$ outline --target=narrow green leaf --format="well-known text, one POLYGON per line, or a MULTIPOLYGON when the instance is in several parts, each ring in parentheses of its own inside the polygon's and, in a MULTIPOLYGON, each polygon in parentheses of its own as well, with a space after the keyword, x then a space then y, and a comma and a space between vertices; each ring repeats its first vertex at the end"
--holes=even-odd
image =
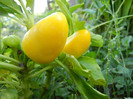
POLYGON ((125 1, 122 8, 122 16, 124 16, 128 15, 131 5, 133 0, 125 0, 125 1))
POLYGON ((132 51, 128 53, 131 55, 133 55, 133 51, 132 51))
POLYGON ((0 6, 0 16, 8 16, 8 14, 6 10, 1 7, 1 3, 0 6))
POLYGON ((103 4, 107 6, 109 6, 109 4, 110 0, 100 0, 102 3, 103 4))
POLYGON ((34 0, 26 0, 26 7, 27 7, 31 8, 31 12, 34 13, 34 0))
POLYGON ((85 68, 91 71, 91 73, 89 77, 87 78, 94 84, 99 85, 103 85, 104 87, 105 83, 106 83, 100 68, 95 59, 89 57, 83 56, 78 59, 78 60, 80 63, 82 67, 83 65, 83 68, 85 68))
MULTIPOLYGON (((14 10, 14 12, 22 15, 22 11, 21 6, 20 6, 13 0, 7 0, 9 1, 5 0, 0 0, 0 4, 2 4, 10 9, 12 9, 13 12, 14 10)), ((4 8, 3 7, 3 9, 4 9, 4 8)))
POLYGON ((71 7, 70 8, 70 12, 72 13, 79 8, 85 4, 83 3, 75 5, 71 7))
POLYGON ((92 9, 83 9, 83 11, 92 15, 94 15, 96 12, 96 10, 92 9))
POLYGON ((95 4, 97 8, 102 8, 104 6, 100 0, 93 0, 93 1, 95 4))
POLYGON ((67 18, 69 25, 69 36, 73 34, 75 32, 82 29, 85 29, 85 21, 78 21, 72 18, 72 14, 69 10, 69 9, 65 4, 63 1, 65 0, 55 0, 55 1, 58 5, 67 18))
POLYGON ((16 89, 7 88, 9 89, 5 89, 1 90, 0 95, 0 99, 18 99, 18 93, 16 89))
POLYGON ((122 9, 120 9, 119 8, 122 2, 122 0, 116 0, 114 4, 114 9, 116 13, 117 10, 118 13, 116 14, 120 17, 122 13, 122 9), (118 10, 119 9, 119 12, 118 10))
POLYGON ((0 55, 2 52, 2 47, 1 38, 2 40, 1 35, 1 29, 2 25, 0 21, 0 55))
POLYGON ((16 71, 14 72, 22 70, 24 68, 19 67, 15 65, 3 62, 0 62, 0 69, 4 69, 12 71, 16 71))
POLYGON ((66 6, 69 10, 69 6, 70 6, 68 2, 65 0, 61 0, 66 6))
POLYGON ((71 20, 71 14, 69 10, 65 4, 61 1, 59 0, 55 0, 55 1, 58 5, 67 18, 69 20, 71 20))

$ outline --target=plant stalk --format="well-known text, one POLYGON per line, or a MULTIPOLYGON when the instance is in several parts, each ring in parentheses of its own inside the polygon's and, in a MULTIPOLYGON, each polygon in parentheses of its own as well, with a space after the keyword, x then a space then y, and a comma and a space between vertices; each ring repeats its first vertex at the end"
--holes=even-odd
POLYGON ((123 0, 115 14, 116 15, 117 15, 125 1, 126 0, 123 0))
POLYGON ((2 40, 1 35, 1 21, 0 23, 0 55, 2 52, 2 47, 1 38, 2 40))
POLYGON ((18 52, 17 48, 12 48, 14 57, 17 61, 18 60, 18 56, 17 52, 18 52))
POLYGON ((11 61, 17 64, 21 63, 19 61, 9 57, 4 55, 0 54, 0 59, 3 59, 11 61))
POLYGON ((110 94, 108 92, 108 82, 109 70, 110 59, 111 49, 111 33, 109 33, 109 39, 108 52, 107 62, 107 66, 106 69, 107 67, 106 72, 106 84, 105 88, 106 94, 110 94))
MULTIPOLYGON (((30 89, 30 85, 29 80, 28 80, 24 78, 23 83, 23 89, 24 87, 23 91, 24 89, 24 94, 23 99, 30 99, 31 94, 32 96, 32 91, 30 89)), ((26 76, 27 75, 23 76, 26 77, 26 76)))
POLYGON ((48 94, 45 93, 47 93, 49 89, 52 76, 52 71, 51 70, 47 70, 46 73, 46 79, 43 87, 41 92, 40 99, 46 98, 44 97, 48 94))
POLYGON ((23 69, 24 68, 19 67, 15 65, 3 62, 0 62, 0 69, 6 69, 12 71, 19 71, 23 69))
POLYGON ((7 16, 10 18, 19 23, 20 23, 20 24, 25 26, 24 22, 23 22, 20 20, 14 17, 10 16, 7 16))
MULTIPOLYGON (((114 21, 114 19, 113 19, 109 21, 107 21, 105 22, 95 26, 88 30, 90 30, 91 31, 99 27, 109 23, 114 21)), ((118 20, 130 17, 133 17, 133 15, 127 15, 129 16, 124 16, 119 18, 115 18, 118 20)))
POLYGON ((34 24, 34 19, 32 15, 31 17, 25 6, 22 0, 19 0, 20 3, 27 17, 28 18, 24 21, 26 21, 26 26, 28 31, 34 24))
POLYGON ((55 66, 50 65, 52 66, 47 66, 39 71, 35 72, 35 73, 28 76, 27 79, 33 78, 46 71, 47 70, 51 69, 55 66))
MULTIPOLYGON (((103 38, 104 40, 111 27, 112 23, 112 21, 109 25, 109 27, 108 27, 106 32, 104 34, 103 38)), ((95 56, 99 56, 99 53, 101 48, 102 47, 98 48, 97 55, 95 56)))

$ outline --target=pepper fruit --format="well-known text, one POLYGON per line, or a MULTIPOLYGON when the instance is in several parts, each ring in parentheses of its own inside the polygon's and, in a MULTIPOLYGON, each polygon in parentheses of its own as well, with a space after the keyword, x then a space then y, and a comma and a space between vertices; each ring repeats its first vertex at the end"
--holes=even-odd
POLYGON ((22 46, 23 50, 27 56, 31 58, 33 60, 38 63, 48 63, 54 60, 60 53, 64 47, 65 45, 68 34, 68 25, 67 20, 64 14, 60 12, 55 12, 57 13, 54 13, 41 20, 34 25, 24 36, 23 40, 22 41, 22 46))
POLYGON ((5 36, 3 39, 3 44, 12 48, 19 48, 20 47, 20 43, 21 41, 19 37, 15 35, 8 35, 10 36, 5 36))
POLYGON ((82 29, 84 30, 80 30, 76 32, 72 35, 68 37, 67 41, 63 50, 63 52, 67 52, 65 53, 75 56, 75 58, 78 58, 89 48, 91 40, 90 32, 88 30, 82 29))

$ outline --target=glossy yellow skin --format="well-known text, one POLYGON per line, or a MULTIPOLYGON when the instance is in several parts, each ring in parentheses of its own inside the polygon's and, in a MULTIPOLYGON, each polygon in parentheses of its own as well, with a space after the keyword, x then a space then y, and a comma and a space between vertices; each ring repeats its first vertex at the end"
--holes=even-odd
POLYGON ((22 41, 22 47, 27 56, 31 58, 33 60, 38 63, 48 63, 54 60, 60 53, 64 47, 68 34, 68 25, 67 20, 64 14, 60 12, 56 12, 45 18, 41 20, 32 27, 25 35, 22 41))
POLYGON ((65 52, 76 57, 77 58, 78 58, 89 48, 91 40, 90 32, 89 31, 84 29, 85 30, 80 30, 76 32, 72 35, 69 37, 68 37, 67 41, 63 50, 63 52, 65 52))

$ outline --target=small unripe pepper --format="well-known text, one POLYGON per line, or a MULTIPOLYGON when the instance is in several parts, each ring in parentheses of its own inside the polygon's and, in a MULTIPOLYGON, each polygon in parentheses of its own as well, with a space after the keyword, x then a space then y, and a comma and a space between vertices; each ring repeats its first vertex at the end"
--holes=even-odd
POLYGON ((21 41, 19 37, 15 35, 10 35, 3 38, 3 44, 12 48, 19 48, 20 46, 20 41, 21 41))

